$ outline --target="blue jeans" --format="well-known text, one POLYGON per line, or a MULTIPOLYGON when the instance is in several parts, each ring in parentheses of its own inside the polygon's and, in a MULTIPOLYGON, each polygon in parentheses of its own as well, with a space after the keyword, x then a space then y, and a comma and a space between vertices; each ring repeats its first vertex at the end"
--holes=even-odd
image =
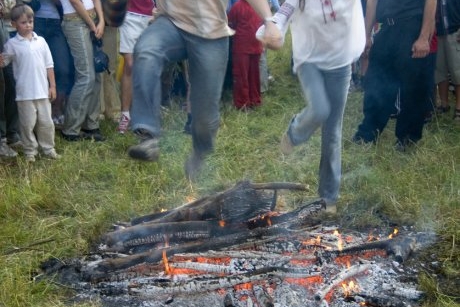
POLYGON ((167 17, 159 17, 143 32, 134 48, 133 60, 133 101, 130 109, 132 130, 143 130, 153 137, 161 136, 161 77, 163 69, 168 62, 176 62, 188 58, 189 62, 190 96, 192 120, 191 128, 192 132, 193 148, 197 154, 205 154, 212 151, 220 120, 219 105, 228 58, 228 37, 216 39, 206 39, 190 34, 179 29, 167 17))
POLYGON ((331 70, 321 70, 315 64, 304 63, 298 69, 298 77, 306 99, 309 103, 304 109, 293 118, 290 124, 288 132, 293 144, 298 145, 307 141, 318 128, 321 127, 321 155, 319 171, 319 196, 323 198, 328 202, 332 202, 336 201, 338 197, 341 177, 341 152, 343 116, 347 98, 351 75, 351 65, 331 70))
POLYGON ((72 88, 74 79, 74 69, 72 56, 70 52, 68 44, 61 27, 61 19, 38 18, 34 18, 34 31, 45 39, 49 46, 54 62, 54 68, 56 83, 56 88, 57 92, 62 93, 69 94, 72 88))
POLYGON ((100 112, 100 100, 101 78, 100 74, 95 72, 93 56, 93 47, 90 35, 90 31, 85 21, 64 21, 63 26, 63 31, 67 39, 74 62, 75 70, 75 82, 65 108, 65 122, 62 132, 67 135, 79 135, 80 129, 93 130, 99 128, 98 120, 100 112))

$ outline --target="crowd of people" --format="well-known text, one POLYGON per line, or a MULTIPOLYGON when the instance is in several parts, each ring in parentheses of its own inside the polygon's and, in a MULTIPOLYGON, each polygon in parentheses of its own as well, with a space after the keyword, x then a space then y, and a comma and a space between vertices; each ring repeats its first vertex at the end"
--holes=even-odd
MULTIPOLYGON (((1 136, 0 157, 16 157, 20 149, 27 162, 33 162, 38 155, 54 159, 60 158, 54 147, 55 128, 59 127, 59 136, 68 143, 83 140, 101 142, 106 139, 99 127, 104 91, 116 92, 120 102, 117 131, 122 134, 132 131, 140 141, 129 148, 128 154, 131 158, 144 161, 157 161, 160 155, 162 90, 162 75, 170 63, 180 63, 186 74, 186 106, 188 117, 184 130, 191 134, 193 147, 184 167, 187 178, 192 179, 198 174, 208 154, 212 152, 220 120, 219 105, 229 68, 234 107, 240 110, 252 109, 262 103, 264 75, 268 75, 265 58, 267 49, 278 49, 283 46, 286 33, 290 28, 292 39, 292 68, 299 80, 305 99, 306 107, 293 117, 280 141, 282 153, 289 154, 321 128, 322 137, 318 195, 332 204, 338 199, 341 176, 342 123, 351 78, 363 89, 363 118, 353 138, 356 144, 375 143, 391 118, 395 117, 396 149, 404 152, 421 140, 428 113, 446 114, 451 112, 448 97, 450 84, 454 84, 455 102, 453 119, 460 122, 460 0, 352 0, 287 0, 280 3, 276 0, 201 0, 199 7, 193 2, 178 0, 129 0, 121 27, 109 29, 105 22, 111 15, 100 0, 34 0, 12 1, 0 0, 1 15, 0 24, 0 130, 1 136), (93 57, 95 39, 109 38, 109 31, 122 59, 121 88, 120 92, 103 82, 101 73, 96 72, 93 57)), ((107 106, 109 117, 114 117, 114 106, 107 106)), ((110 61, 117 62, 118 56, 112 56, 110 61)))

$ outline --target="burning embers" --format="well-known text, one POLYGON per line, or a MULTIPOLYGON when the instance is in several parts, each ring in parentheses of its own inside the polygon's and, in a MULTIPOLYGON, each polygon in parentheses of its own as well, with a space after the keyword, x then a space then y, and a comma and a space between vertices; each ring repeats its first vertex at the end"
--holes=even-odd
POLYGON ((213 196, 198 200, 167 213, 161 213, 139 218, 127 225, 106 235, 98 251, 85 259, 75 259, 64 262, 47 263, 46 273, 56 272, 60 282, 65 282, 77 291, 76 299, 100 301, 103 306, 223 306, 227 307, 272 306, 286 307, 307 306, 411 306, 421 298, 423 293, 417 290, 415 283, 407 281, 407 277, 415 274, 400 264, 415 251, 432 243, 435 236, 425 233, 392 234, 392 238, 387 238, 387 234, 371 238, 364 234, 353 232, 340 232, 334 227, 325 227, 320 224, 317 213, 325 209, 324 203, 320 201, 305 205, 294 211, 282 214, 273 212, 276 204, 277 189, 301 189, 300 185, 275 183, 269 184, 254 184, 243 182, 228 190, 213 196), (265 192, 270 189, 275 191, 270 195, 265 192))

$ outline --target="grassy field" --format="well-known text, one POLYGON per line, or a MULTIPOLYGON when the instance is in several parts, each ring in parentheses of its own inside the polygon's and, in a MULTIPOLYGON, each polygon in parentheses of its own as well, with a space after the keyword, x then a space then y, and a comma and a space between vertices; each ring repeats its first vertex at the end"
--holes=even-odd
MULTIPOLYGON (((3 160, 0 164, 0 306, 9 307, 40 306, 64 306, 68 291, 51 283, 43 282, 35 283, 31 277, 37 272, 41 262, 51 257, 63 258, 80 256, 88 251, 92 243, 116 221, 125 221, 140 215, 178 206, 192 197, 198 198, 227 188, 244 179, 256 182, 286 181, 307 184, 311 189, 306 193, 285 194, 280 209, 290 209, 300 202, 316 197, 318 167, 320 155, 320 133, 315 134, 309 143, 299 147, 292 156, 284 157, 279 150, 279 140, 293 114, 299 111, 304 104, 296 78, 291 75, 289 67, 290 54, 289 47, 277 52, 269 52, 269 67, 276 80, 264 96, 264 105, 250 113, 240 112, 231 107, 231 93, 225 93, 222 105, 222 118, 215 151, 209 158, 201 175, 192 183, 184 178, 183 163, 191 148, 191 138, 182 132, 185 116, 178 103, 164 110, 164 136, 161 141, 161 155, 159 163, 145 163, 129 160, 125 150, 136 141, 132 135, 119 135, 115 132, 116 124, 106 121, 102 122, 102 129, 109 139, 103 143, 82 142, 68 143, 56 137, 57 150, 63 157, 60 161, 40 160, 30 166, 20 157, 16 160, 3 160)), ((365 229, 390 226, 412 226, 418 230, 435 230, 439 236, 439 240, 429 254, 428 261, 440 263, 436 275, 431 272, 419 272, 420 287, 429 294, 424 306, 460 306, 460 123, 452 121, 450 116, 435 117, 425 130, 423 139, 411 153, 401 153, 394 150, 394 122, 390 123, 376 145, 359 146, 352 143, 351 138, 361 118, 362 93, 350 93, 346 111, 343 137, 343 179, 340 199, 335 223, 341 227, 365 229)))

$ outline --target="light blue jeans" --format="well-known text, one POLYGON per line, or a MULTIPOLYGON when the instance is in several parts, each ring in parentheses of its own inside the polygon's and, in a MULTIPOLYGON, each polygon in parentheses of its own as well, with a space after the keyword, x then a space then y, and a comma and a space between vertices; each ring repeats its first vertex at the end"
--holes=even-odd
POLYGON ((163 69, 168 62, 176 62, 188 58, 189 62, 190 96, 192 120, 191 128, 192 132, 193 148, 197 154, 206 154, 213 150, 215 136, 217 132, 220 119, 219 106, 228 58, 228 37, 213 39, 206 39, 190 34, 179 29, 166 17, 159 17, 143 32, 135 46, 133 57, 133 101, 130 109, 132 130, 143 130, 152 136, 157 137, 161 135, 161 76, 163 69))
POLYGON ((300 83, 308 104, 301 112, 294 116, 290 124, 288 131, 291 140, 294 145, 298 145, 307 141, 318 128, 321 127, 321 155, 319 171, 319 196, 329 202, 334 202, 338 199, 341 176, 341 152, 343 116, 351 77, 351 65, 331 70, 321 70, 315 64, 304 63, 299 67, 297 72, 300 83))
POLYGON ((90 30, 84 21, 77 20, 63 21, 63 31, 66 37, 74 61, 75 69, 75 82, 72 89, 65 107, 65 122, 62 132, 67 135, 79 135, 80 129, 93 130, 99 128, 98 118, 100 113, 100 100, 101 78, 100 74, 95 72, 93 56, 93 47, 90 35, 90 30))

